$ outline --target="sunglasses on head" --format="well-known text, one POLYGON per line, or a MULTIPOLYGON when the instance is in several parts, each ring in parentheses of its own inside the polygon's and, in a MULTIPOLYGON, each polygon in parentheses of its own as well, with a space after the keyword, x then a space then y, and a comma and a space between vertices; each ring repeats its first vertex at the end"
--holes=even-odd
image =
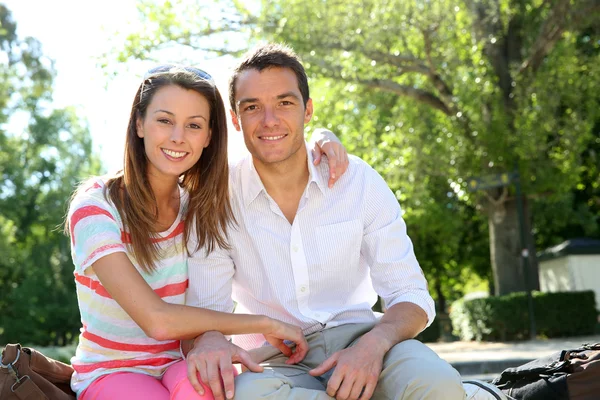
POLYGON ((214 85, 215 84, 214 80, 211 75, 204 71, 198 68, 186 66, 182 66, 173 64, 165 64, 163 65, 157 66, 150 69, 145 73, 144 77, 144 81, 150 78, 155 75, 158 75, 162 73, 166 73, 172 70, 184 70, 191 73, 204 80, 208 81, 214 85))

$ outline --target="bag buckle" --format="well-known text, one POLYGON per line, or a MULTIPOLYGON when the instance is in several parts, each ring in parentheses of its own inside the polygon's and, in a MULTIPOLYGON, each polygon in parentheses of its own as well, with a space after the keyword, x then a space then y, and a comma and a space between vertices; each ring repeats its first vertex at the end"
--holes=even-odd
POLYGON ((0 368, 9 369, 13 368, 14 365, 18 362, 20 355, 21 352, 19 348, 17 348, 17 354, 14 361, 10 362, 7 364, 2 363, 2 361, 0 358, 0 368))
POLYGON ((17 377, 16 381, 11 387, 11 391, 14 392, 19 388, 17 386, 21 384, 24 381, 28 379, 29 380, 31 380, 32 379, 28 376, 30 375, 25 375, 21 377, 17 377))

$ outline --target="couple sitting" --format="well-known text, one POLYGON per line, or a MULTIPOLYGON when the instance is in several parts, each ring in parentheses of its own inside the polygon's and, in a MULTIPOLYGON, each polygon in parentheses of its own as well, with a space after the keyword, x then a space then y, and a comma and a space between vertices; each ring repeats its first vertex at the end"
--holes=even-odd
POLYGON ((223 101, 210 75, 196 68, 165 65, 149 70, 134 98, 127 134, 123 171, 111 177, 93 178, 79 188, 71 201, 67 224, 71 239, 77 291, 83 327, 73 364, 72 387, 80 399, 310 399, 463 399, 465 395, 458 372, 415 338, 435 317, 434 305, 407 233, 398 201, 379 174, 361 160, 347 154, 331 132, 319 133, 313 149, 305 144, 304 127, 314 114, 305 71, 295 54, 285 46, 271 44, 258 47, 245 56, 231 77, 229 98, 233 125, 242 134, 250 156, 236 165, 228 166, 226 116, 223 101), (370 310, 380 295, 387 310, 381 318, 370 310), (245 365, 247 372, 237 373, 231 362, 245 365), (320 162, 323 151, 328 163, 320 162))

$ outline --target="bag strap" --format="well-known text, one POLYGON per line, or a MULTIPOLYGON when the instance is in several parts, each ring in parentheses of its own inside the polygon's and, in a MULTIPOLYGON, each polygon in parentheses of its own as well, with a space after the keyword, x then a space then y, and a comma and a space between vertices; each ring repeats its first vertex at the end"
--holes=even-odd
POLYGON ((28 375, 24 375, 12 385, 11 390, 20 400, 49 400, 48 398, 33 381, 28 375))
POLYGON ((470 384, 474 385, 478 387, 487 393, 491 396, 496 400, 503 400, 501 396, 485 385, 481 382, 476 380, 465 380, 461 382, 464 384, 470 384))

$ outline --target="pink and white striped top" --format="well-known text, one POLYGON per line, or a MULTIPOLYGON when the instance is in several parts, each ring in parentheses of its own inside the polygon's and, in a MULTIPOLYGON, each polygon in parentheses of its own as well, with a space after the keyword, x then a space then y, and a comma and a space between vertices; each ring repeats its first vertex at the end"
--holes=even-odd
POLYGON ((78 194, 71 203, 68 217, 70 223, 72 256, 75 267, 74 275, 82 325, 77 351, 71 362, 75 370, 71 383, 73 390, 79 394, 100 376, 119 371, 138 372, 158 377, 162 375, 168 366, 181 359, 178 340, 160 341, 149 338, 109 294, 98 279, 93 269, 93 262, 114 252, 125 252, 133 264, 151 287, 165 302, 184 305, 187 286, 187 255, 183 241, 184 222, 182 218, 186 209, 188 197, 184 189, 180 190, 181 200, 179 214, 171 227, 154 239, 158 244, 163 258, 157 262, 155 272, 148 274, 142 270, 126 246, 130 241, 128 233, 124 231, 121 219, 113 203, 104 198, 105 178, 95 178, 89 181, 89 186, 78 194))

